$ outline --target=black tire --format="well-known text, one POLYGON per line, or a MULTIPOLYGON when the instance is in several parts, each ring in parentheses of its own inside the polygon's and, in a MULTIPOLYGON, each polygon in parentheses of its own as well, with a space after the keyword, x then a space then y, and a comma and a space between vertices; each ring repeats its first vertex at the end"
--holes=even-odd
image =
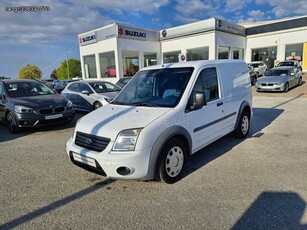
POLYGON ((255 85, 257 81, 257 77, 255 75, 252 80, 252 86, 254 86, 255 85))
POLYGON ((95 110, 101 107, 102 107, 102 103, 98 102, 95 102, 93 106, 94 111, 95 110))
POLYGON ((298 86, 301 86, 302 84, 302 78, 299 78, 298 86))
POLYGON ((184 145, 180 140, 176 139, 172 139, 166 143, 161 152, 158 168, 159 179, 164 182, 168 184, 171 184, 176 182, 180 180, 181 178, 186 159, 186 154, 187 156, 186 150, 184 145))
POLYGON ((235 136, 240 138, 244 138, 248 135, 250 127, 250 118, 247 112, 243 112, 240 117, 238 125, 234 133, 235 136))
POLYGON ((16 120, 15 118, 11 112, 9 112, 6 117, 7 126, 10 132, 11 133, 13 134, 18 133, 19 129, 19 126, 18 128, 16 120))
POLYGON ((289 84, 287 82, 284 87, 284 91, 285 93, 289 91, 289 84))

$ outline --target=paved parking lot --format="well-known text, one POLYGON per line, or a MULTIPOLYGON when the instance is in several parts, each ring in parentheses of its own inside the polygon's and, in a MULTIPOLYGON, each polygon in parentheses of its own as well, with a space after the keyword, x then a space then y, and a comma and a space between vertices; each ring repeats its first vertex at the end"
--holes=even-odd
MULTIPOLYGON (((85 171, 71 164, 65 153, 65 143, 72 133, 74 123, 62 126, 42 128, 31 131, 26 131, 16 135, 11 135, 4 126, 0 125, 0 229, 160 229, 307 229, 307 97, 307 83, 300 87, 295 88, 287 93, 254 93, 254 115, 250 136, 244 140, 239 140, 229 135, 204 149, 192 157, 186 168, 184 178, 176 184, 171 185, 155 182, 125 181, 113 181, 85 171)), ((85 114, 78 114, 79 118, 85 114)))

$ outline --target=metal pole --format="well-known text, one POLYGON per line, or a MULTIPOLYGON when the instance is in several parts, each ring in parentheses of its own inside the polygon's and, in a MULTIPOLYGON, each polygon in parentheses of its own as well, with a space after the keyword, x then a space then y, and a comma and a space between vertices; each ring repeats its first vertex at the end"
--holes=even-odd
POLYGON ((68 52, 64 52, 66 53, 66 59, 67 67, 68 79, 68 81, 70 77, 69 74, 70 76, 69 71, 68 56, 68 52))

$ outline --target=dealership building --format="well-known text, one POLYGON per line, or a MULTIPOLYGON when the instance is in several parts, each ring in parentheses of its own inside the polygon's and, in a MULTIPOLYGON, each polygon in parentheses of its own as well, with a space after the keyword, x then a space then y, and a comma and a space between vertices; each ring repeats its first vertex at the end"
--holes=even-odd
POLYGON ((82 69, 83 78, 106 78, 110 81, 116 82, 120 78, 124 76, 132 76, 141 68, 152 65, 176 62, 199 60, 228 59, 241 59, 247 62, 256 61, 262 61, 266 63, 268 68, 272 68, 279 61, 293 59, 300 61, 304 71, 307 71, 307 16, 278 20, 257 22, 240 24, 236 24, 216 18, 209 19, 176 27, 165 29, 158 31, 135 27, 119 23, 114 23, 110 25, 87 32, 79 35, 80 56, 82 69))

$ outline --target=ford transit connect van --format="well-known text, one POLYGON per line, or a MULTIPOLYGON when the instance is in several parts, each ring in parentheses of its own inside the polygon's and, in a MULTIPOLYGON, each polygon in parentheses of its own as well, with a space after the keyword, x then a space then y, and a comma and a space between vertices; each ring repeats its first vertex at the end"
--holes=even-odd
POLYGON ((213 60, 164 64, 145 68, 138 72, 112 102, 93 112, 81 118, 77 123, 73 135, 68 141, 66 146, 68 155, 73 163, 85 169, 111 178, 124 179, 139 179, 143 180, 160 179, 167 183, 174 183, 180 179, 185 164, 191 155, 218 139, 231 132, 240 137, 246 137, 249 131, 252 114, 252 98, 249 71, 246 62, 239 60, 213 60))

